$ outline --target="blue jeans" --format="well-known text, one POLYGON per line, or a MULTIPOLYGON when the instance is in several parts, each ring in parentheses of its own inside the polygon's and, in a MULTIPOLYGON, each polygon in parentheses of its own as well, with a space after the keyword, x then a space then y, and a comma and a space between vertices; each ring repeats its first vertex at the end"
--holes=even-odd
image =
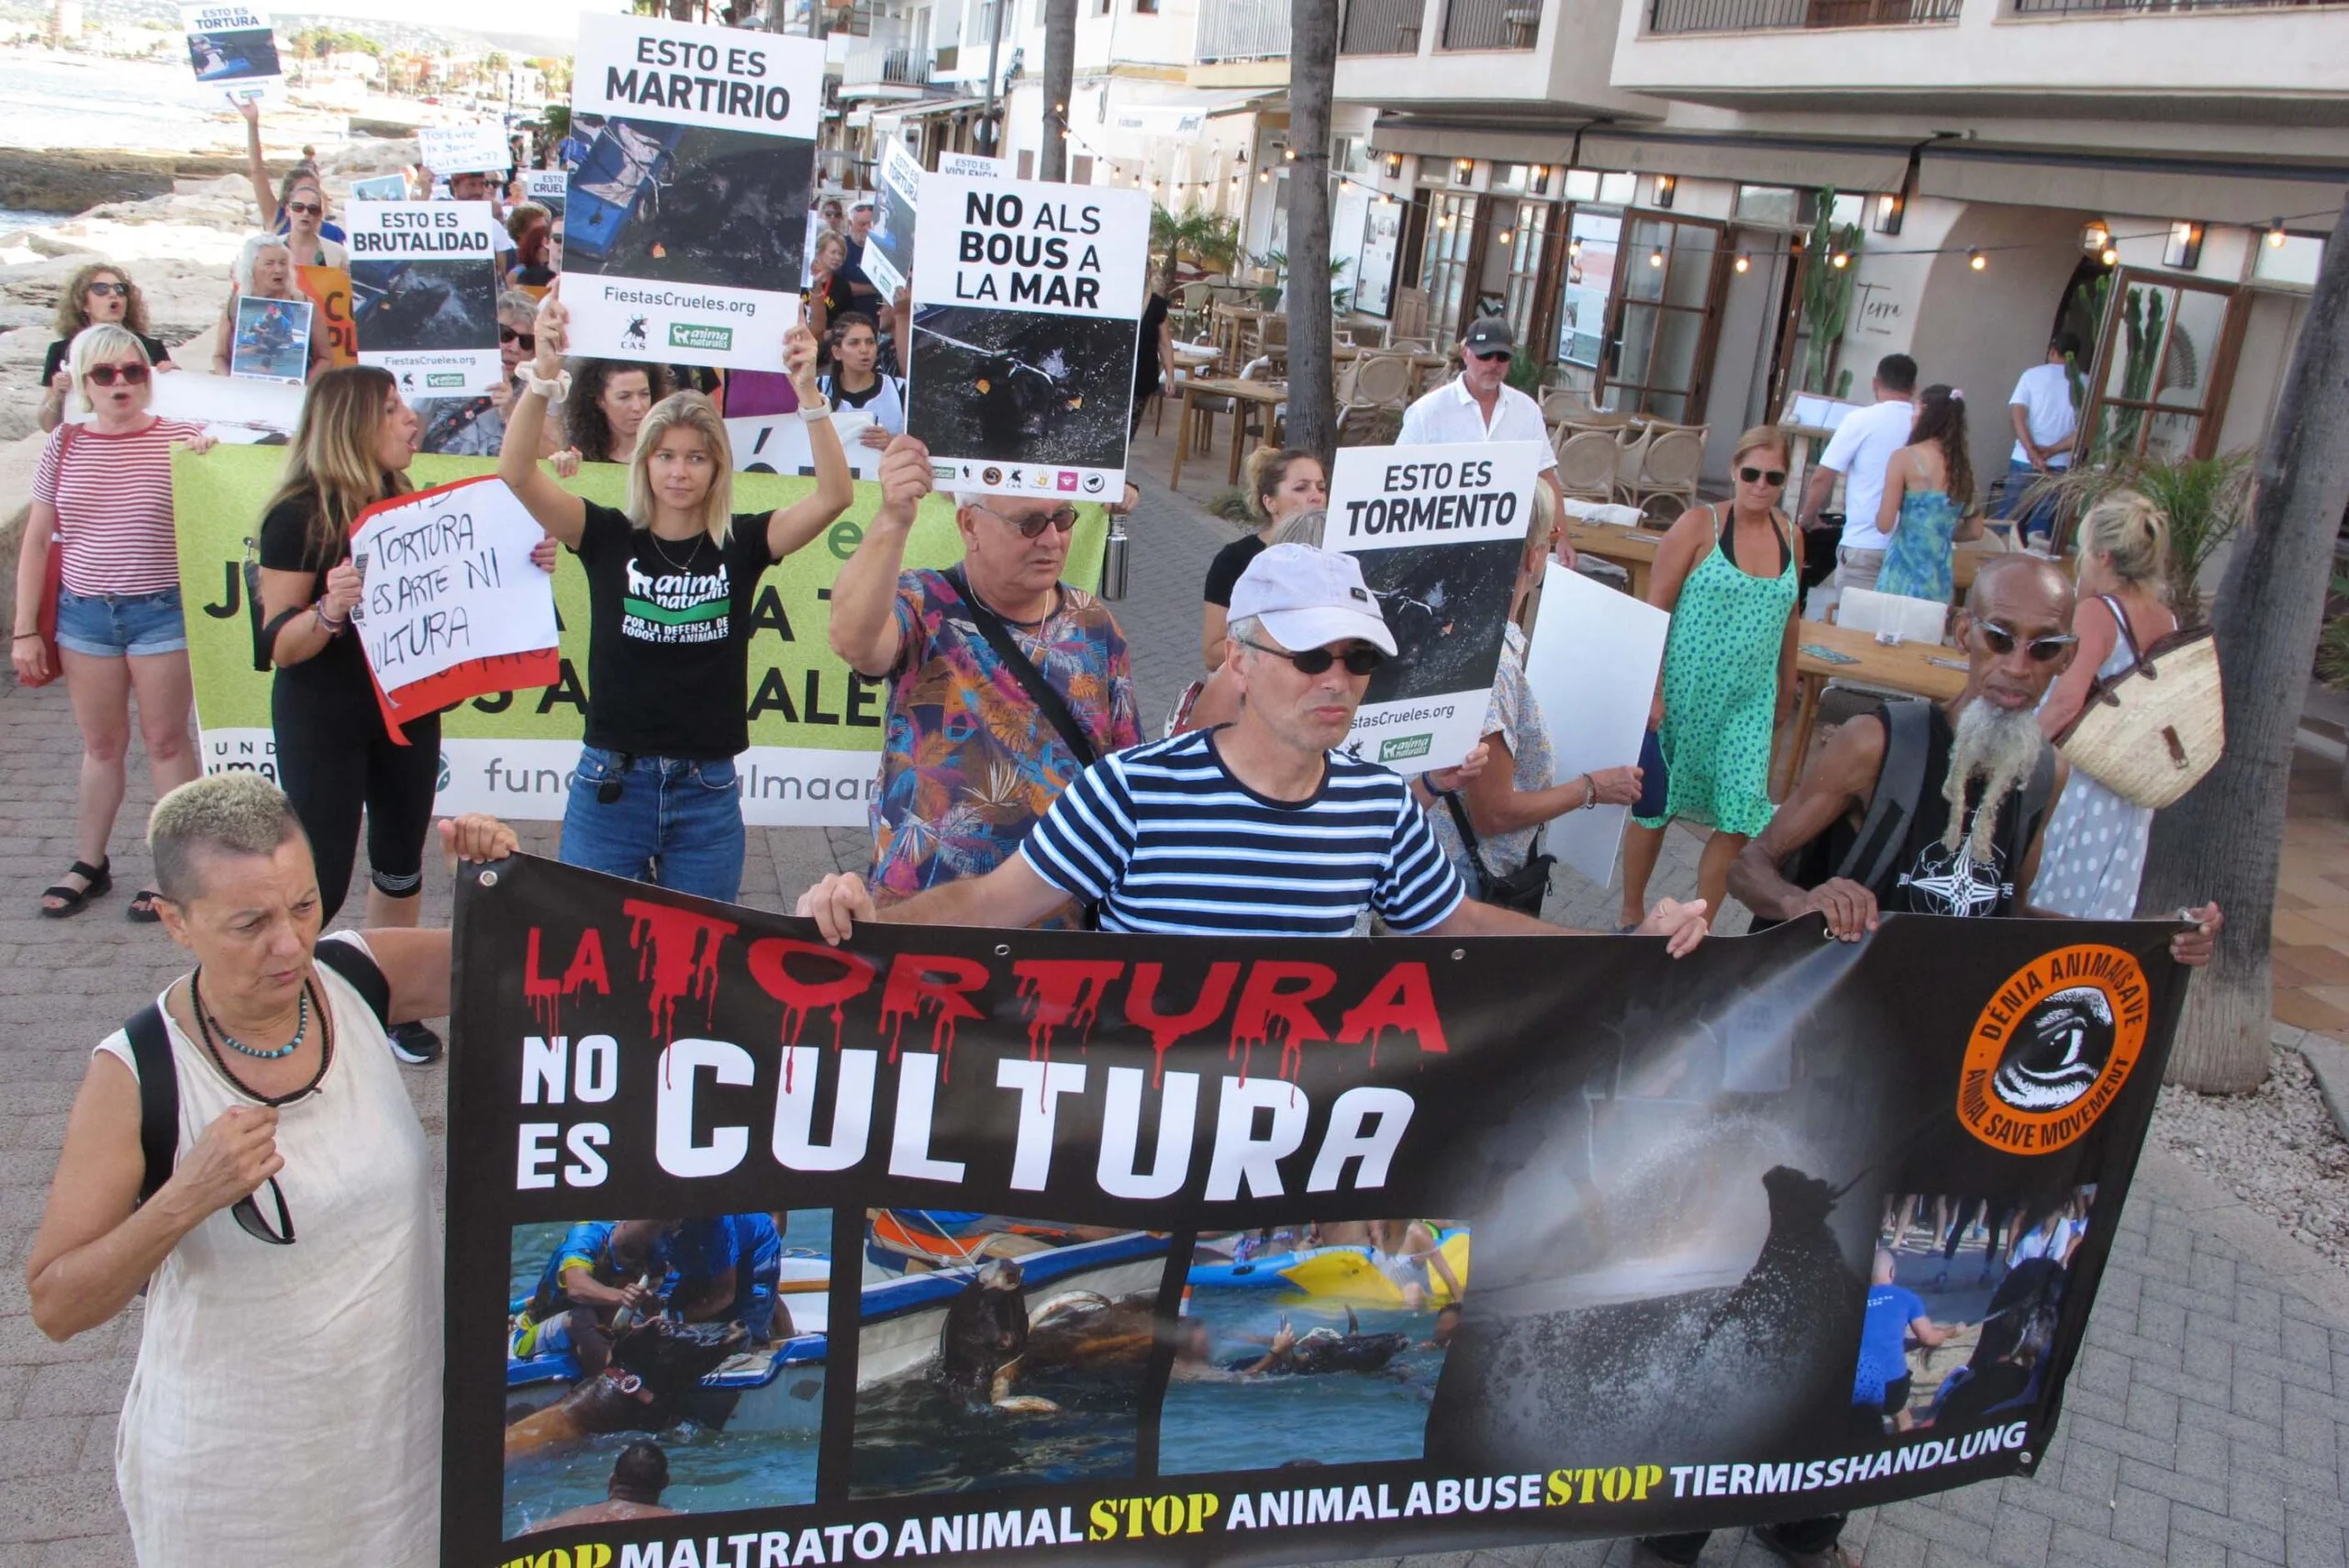
POLYGON ((155 656, 186 650, 180 591, 176 588, 136 595, 80 595, 60 587, 57 615, 57 642, 61 648, 89 657, 155 656))
POLYGON ((569 791, 561 841, 562 862, 722 902, 738 902, 745 850, 745 832, 740 803, 736 765, 731 759, 707 762, 651 757, 628 758, 603 749, 584 746, 569 791), (615 780, 619 785, 618 798, 605 803, 598 795, 615 780))
MULTIPOLYGON (((2016 519, 2022 511, 2022 498, 2042 476, 2029 462, 2010 460, 2001 515, 2009 520, 2016 519)), ((2055 508, 2053 500, 2043 499, 2029 509, 2029 515, 2021 518, 2021 531, 2025 543, 2032 534, 2052 536, 2055 508)), ((2050 472, 2055 476, 2067 471, 2059 468, 2050 472)))

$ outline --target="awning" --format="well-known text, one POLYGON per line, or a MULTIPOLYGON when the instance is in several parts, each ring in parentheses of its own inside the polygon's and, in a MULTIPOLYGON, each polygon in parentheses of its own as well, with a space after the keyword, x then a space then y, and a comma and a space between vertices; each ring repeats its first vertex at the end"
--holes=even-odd
POLYGON ((1370 145, 1373 154, 1400 153, 1448 159, 1469 158, 1503 161, 1563 165, 1567 161, 1573 139, 1572 131, 1529 132, 1453 126, 1417 121, 1397 121, 1382 118, 1372 128, 1370 145))
POLYGON ((1858 141, 1828 138, 1789 138, 1593 128, 1583 134, 1576 161, 1580 166, 1776 185, 1829 186, 1846 192, 1898 191, 1906 175, 1911 143, 1858 141))
POLYGON ((2117 153, 2092 150, 1943 143, 1923 150, 1920 169, 1919 194, 1957 200, 2264 226, 2278 216, 2311 227, 2310 215, 2336 213, 2349 181, 2349 166, 2117 153))
POLYGON ((934 116, 985 106, 986 100, 981 97, 964 97, 924 101, 875 110, 876 118, 896 121, 934 116))

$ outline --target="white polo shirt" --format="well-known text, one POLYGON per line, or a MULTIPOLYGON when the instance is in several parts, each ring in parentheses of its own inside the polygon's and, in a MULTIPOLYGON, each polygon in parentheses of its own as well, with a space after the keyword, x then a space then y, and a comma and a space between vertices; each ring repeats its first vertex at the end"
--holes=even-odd
MULTIPOLYGON (((2010 406, 2019 406, 2026 409, 2026 424, 2033 442, 2043 448, 2066 448, 2072 443, 2077 422, 2065 364, 2046 361, 2023 373, 2009 400, 2010 406)), ((2052 453, 2047 465, 2052 469, 2066 468, 2071 461, 2068 450, 2052 453)), ((2011 462, 2029 465, 2032 456, 2020 440, 2012 448, 2011 462)))
POLYGON ((1888 537, 1876 527, 1888 462, 1895 452, 1909 443, 1915 411, 1909 400, 1886 400, 1846 416, 1819 460, 1820 466, 1844 474, 1843 511, 1846 519, 1841 540, 1842 548, 1881 551, 1888 547, 1888 537))
POLYGON ((1505 384, 1500 386, 1491 422, 1457 376, 1408 406, 1396 443, 1399 445, 1432 445, 1523 440, 1540 442, 1544 449, 1537 472, 1553 470, 1557 464, 1540 406, 1531 397, 1505 384))

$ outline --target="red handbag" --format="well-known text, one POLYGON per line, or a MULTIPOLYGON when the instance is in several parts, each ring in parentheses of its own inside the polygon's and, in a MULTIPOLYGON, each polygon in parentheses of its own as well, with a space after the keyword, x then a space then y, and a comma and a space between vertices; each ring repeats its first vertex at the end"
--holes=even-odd
MULTIPOLYGON (((61 535, 53 531, 49 542, 44 585, 36 621, 39 639, 45 651, 48 674, 38 680, 19 680, 20 684, 37 687, 53 683, 61 673, 61 658, 56 639, 59 598, 62 579, 61 535)), ((68 422, 60 426, 59 449, 59 470, 61 476, 64 461, 72 442, 73 423, 68 422)))

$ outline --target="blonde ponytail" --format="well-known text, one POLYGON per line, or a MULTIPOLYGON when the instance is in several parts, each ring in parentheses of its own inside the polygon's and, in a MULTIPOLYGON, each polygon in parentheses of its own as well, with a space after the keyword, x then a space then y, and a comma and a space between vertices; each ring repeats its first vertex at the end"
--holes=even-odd
POLYGON ((2081 523, 2081 559, 2103 555, 2118 581, 2160 597, 2167 597, 2168 533, 2166 517, 2153 501, 2136 490, 2119 489, 2102 497, 2087 512, 2081 523))

